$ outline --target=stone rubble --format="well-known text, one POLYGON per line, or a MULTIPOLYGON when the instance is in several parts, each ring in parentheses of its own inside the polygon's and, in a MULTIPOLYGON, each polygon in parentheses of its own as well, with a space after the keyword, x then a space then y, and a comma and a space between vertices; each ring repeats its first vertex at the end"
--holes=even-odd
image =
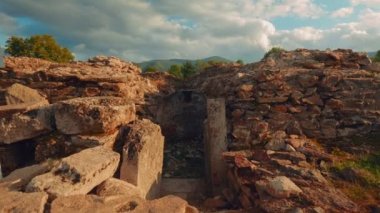
POLYGON ((0 180, 0 212, 170 212, 197 213, 197 209, 178 197, 173 196, 159 197, 159 192, 163 165, 164 139, 160 126, 154 123, 163 100, 178 90, 190 90, 204 95, 208 99, 222 99, 226 107, 228 149, 215 158, 218 162, 224 160, 226 185, 219 185, 220 194, 206 200, 205 205, 216 211, 231 212, 363 212, 366 208, 354 202, 334 186, 324 167, 336 160, 319 145, 318 141, 337 143, 337 139, 343 139, 378 131, 380 126, 380 73, 365 54, 344 50, 324 51, 299 49, 270 54, 258 63, 244 65, 232 64, 216 65, 184 82, 162 73, 142 74, 140 69, 133 64, 113 57, 96 57, 86 62, 73 62, 69 64, 58 64, 38 59, 6 57, 4 61, 5 67, 0 69, 0 164, 5 177, 0 180), (24 154, 34 158, 22 164, 17 162, 27 159, 24 154))
MULTIPOLYGON (((150 201, 145 201, 146 194, 158 194, 163 161, 163 137, 159 126, 148 120, 138 120, 136 108, 145 102, 145 93, 157 93, 157 87, 148 80, 140 75, 141 70, 131 63, 112 57, 96 57, 86 62, 76 62, 69 64, 57 64, 38 59, 6 57, 5 68, 0 70, 0 146, 2 171, 6 171, 6 177, 0 180, 0 212, 89 212, 122 212, 138 208, 134 212, 162 212, 164 208, 172 212, 199 212, 182 199, 173 197, 150 201), (125 159, 133 159, 132 154, 138 157, 140 175, 137 182, 129 183, 119 179, 119 168, 125 168, 119 160, 122 146, 131 147, 125 159), (33 156, 32 162, 41 163, 21 168, 13 162, 25 159, 20 156, 24 147, 30 146, 35 148, 26 151, 33 156), (124 138, 122 134, 128 130, 131 134, 124 138), (157 158, 150 159, 153 152, 157 152, 157 158), (132 150, 133 144, 142 148, 132 150), (154 171, 152 164, 157 164, 154 171)), ((131 174, 136 171, 126 171, 131 174)))
POLYGON ((349 138, 354 135, 365 135, 374 131, 379 131, 380 121, 380 73, 375 71, 368 57, 364 54, 346 50, 323 51, 299 49, 294 51, 285 51, 268 55, 260 62, 243 66, 235 64, 214 66, 189 80, 185 87, 204 94, 209 98, 225 98, 229 128, 229 152, 223 153, 224 158, 228 165, 229 196, 224 195, 224 199, 231 200, 230 204, 253 211, 258 209, 268 212, 286 212, 297 209, 302 212, 316 212, 316 209, 328 212, 360 212, 362 207, 354 203, 344 193, 334 189, 326 176, 319 169, 318 162, 333 162, 333 157, 325 153, 324 149, 314 145, 314 141, 333 141, 339 138, 349 138), (285 188, 278 192, 275 187, 285 188), (272 185, 268 183, 277 179, 272 185))

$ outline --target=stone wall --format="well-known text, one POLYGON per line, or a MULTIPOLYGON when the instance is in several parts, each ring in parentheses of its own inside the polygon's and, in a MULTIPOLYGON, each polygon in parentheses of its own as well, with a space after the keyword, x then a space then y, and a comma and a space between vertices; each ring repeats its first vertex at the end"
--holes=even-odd
POLYGON ((294 51, 284 51, 271 54, 258 63, 244 65, 228 64, 213 67, 189 80, 185 85, 185 89, 193 89, 204 94, 209 98, 225 98, 228 123, 228 147, 230 151, 223 154, 229 168, 227 175, 229 186, 222 193, 222 198, 212 202, 228 202, 224 205, 236 205, 252 211, 264 210, 266 212, 313 212, 317 211, 338 212, 359 212, 361 208, 329 183, 328 174, 322 172, 322 165, 334 161, 333 157, 313 141, 337 143, 338 139, 350 138, 355 135, 365 135, 371 132, 379 131, 380 123, 380 72, 374 69, 367 55, 349 50, 319 51, 299 49, 294 51))

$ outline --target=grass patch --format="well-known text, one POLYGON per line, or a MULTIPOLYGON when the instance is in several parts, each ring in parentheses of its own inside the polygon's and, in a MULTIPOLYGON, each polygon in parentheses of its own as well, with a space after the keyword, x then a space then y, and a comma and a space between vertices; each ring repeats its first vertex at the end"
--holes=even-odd
POLYGON ((355 175, 357 176, 358 182, 362 183, 362 185, 366 185, 380 188, 380 153, 375 153, 377 154, 368 155, 361 158, 357 158, 356 160, 348 160, 336 163, 333 165, 332 169, 344 175, 348 173, 344 172, 349 169, 354 170, 356 171, 355 175))
POLYGON ((365 156, 361 158, 354 160, 348 160, 336 163, 330 168, 332 172, 337 174, 342 178, 337 180, 333 181, 334 185, 338 188, 344 193, 351 199, 356 202, 364 206, 366 206, 378 203, 380 200, 380 153, 376 153, 378 154, 365 156))

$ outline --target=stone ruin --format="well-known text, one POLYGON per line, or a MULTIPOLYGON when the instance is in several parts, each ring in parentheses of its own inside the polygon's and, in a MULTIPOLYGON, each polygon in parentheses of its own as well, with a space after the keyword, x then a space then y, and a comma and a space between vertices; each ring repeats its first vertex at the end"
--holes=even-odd
POLYGON ((183 82, 164 73, 142 74, 140 69, 133 64, 113 57, 96 57, 85 62, 75 62, 68 64, 58 64, 38 59, 6 57, 0 72, 0 212, 166 212, 170 213, 219 212, 357 212, 368 211, 369 207, 355 202, 332 184, 331 176, 323 167, 336 159, 316 142, 343 143, 355 135, 367 135, 380 130, 380 69, 370 61, 366 55, 348 50, 322 51, 300 49, 270 54, 258 63, 245 65, 233 64, 217 65, 183 82))

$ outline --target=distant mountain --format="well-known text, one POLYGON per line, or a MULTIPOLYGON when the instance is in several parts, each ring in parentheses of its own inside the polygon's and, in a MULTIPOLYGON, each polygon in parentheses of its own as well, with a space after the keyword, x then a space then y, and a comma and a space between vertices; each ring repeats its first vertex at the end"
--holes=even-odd
POLYGON ((215 62, 226 62, 224 63, 232 62, 231 60, 221 57, 217 56, 213 56, 207 58, 195 60, 179 59, 158 60, 145 61, 145 62, 138 63, 141 68, 143 71, 148 67, 153 67, 160 71, 167 71, 170 67, 171 66, 176 64, 181 65, 188 61, 189 61, 194 65, 198 63, 214 61, 215 62))
POLYGON ((377 52, 375 51, 373 52, 368 52, 368 56, 370 57, 374 57, 375 56, 377 52))

